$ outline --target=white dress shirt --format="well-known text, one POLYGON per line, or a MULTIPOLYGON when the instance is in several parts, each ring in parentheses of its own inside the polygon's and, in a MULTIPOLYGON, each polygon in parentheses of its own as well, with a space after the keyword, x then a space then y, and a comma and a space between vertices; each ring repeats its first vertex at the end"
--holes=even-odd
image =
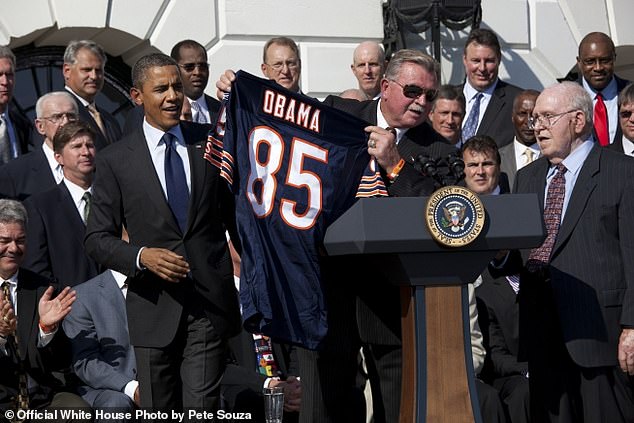
POLYGON ((497 79, 490 87, 483 91, 479 91, 472 87, 467 79, 464 84, 463 91, 466 101, 465 119, 463 119, 462 126, 463 128, 474 104, 476 95, 479 93, 483 94, 483 96, 480 100, 480 104, 478 120, 478 124, 476 128, 476 132, 480 124, 485 113, 492 96, 493 91, 494 91, 498 81, 497 79))
POLYGON ((524 145, 515 138, 514 141, 514 149, 515 159, 517 170, 519 170, 528 164, 527 161, 527 157, 525 153, 527 147, 531 149, 533 153, 533 161, 537 160, 540 157, 541 153, 539 146, 537 142, 529 146, 524 145))
MULTIPOLYGON (((608 120, 608 128, 609 142, 612 143, 619 124, 618 111, 618 88, 614 76, 610 82, 601 92, 606 109, 608 120)), ((583 87, 593 100, 593 109, 596 104, 596 96, 597 92, 586 82, 585 78, 582 78, 583 87)))
POLYGON ((64 182, 69 191, 75 206, 78 211, 79 215, 83 221, 84 214, 84 210, 86 205, 86 201, 82 198, 85 192, 90 192, 92 195, 92 187, 89 187, 87 190, 75 184, 67 179, 64 179, 64 182))
POLYGON ((63 177, 63 170, 61 165, 57 161, 54 156, 54 152, 52 148, 45 142, 42 143, 42 148, 50 169, 53 175, 56 184, 58 184, 62 181, 63 177))
MULTIPOLYGON (((214 123, 212 122, 211 121, 210 116, 207 104, 203 93, 198 99, 194 100, 191 99, 187 97, 187 99, 190 103, 190 105, 193 103, 197 103, 198 109, 205 117, 207 123, 214 123)), ((197 122, 197 116, 192 116, 194 122, 197 122)), ((192 109, 192 113, 195 109, 196 110, 193 106, 192 109)))

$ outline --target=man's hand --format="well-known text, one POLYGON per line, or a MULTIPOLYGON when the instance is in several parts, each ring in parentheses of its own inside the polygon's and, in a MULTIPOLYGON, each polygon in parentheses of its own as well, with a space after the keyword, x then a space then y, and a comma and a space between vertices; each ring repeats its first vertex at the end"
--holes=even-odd
POLYGON ((278 386, 283 388, 284 394, 284 410, 288 412, 299 412, 301 405, 301 397, 302 393, 300 380, 293 376, 288 376, 287 381, 272 380, 269 386, 274 387, 278 386))
POLYGON ((17 320, 12 306, 9 300, 5 298, 3 293, 0 289, 0 336, 5 337, 14 333, 17 327, 17 320))
POLYGON ((162 279, 171 282, 176 283, 185 278, 190 270, 189 265, 183 257, 169 250, 161 248, 145 248, 141 251, 140 260, 141 264, 162 279))
POLYGON ((217 92, 217 96, 218 100, 222 100, 225 93, 231 92, 231 86, 236 77, 234 72, 229 69, 222 74, 219 79, 216 83, 217 92))
POLYGON ((625 372, 627 372, 630 376, 634 376, 634 329, 623 329, 620 336, 618 347, 618 359, 621 369, 625 372))
POLYGON ((40 299, 38 307, 39 316, 39 320, 42 325, 49 327, 55 327, 71 310, 71 306, 76 299, 76 292, 69 287, 64 288, 54 299, 51 299, 54 290, 52 286, 49 286, 40 299))
POLYGON ((396 145, 396 134, 391 130, 385 129, 378 126, 369 126, 363 129, 369 134, 368 147, 368 153, 375 157, 380 166, 389 174, 398 163, 401 158, 396 145))

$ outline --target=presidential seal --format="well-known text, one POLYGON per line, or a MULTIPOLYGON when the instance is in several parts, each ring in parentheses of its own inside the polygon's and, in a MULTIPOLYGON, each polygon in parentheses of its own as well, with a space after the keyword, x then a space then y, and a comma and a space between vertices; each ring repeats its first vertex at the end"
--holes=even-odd
POLYGON ((477 194, 465 187, 453 186, 448 186, 435 191, 430 197, 426 205, 426 224, 433 238, 442 245, 453 247, 460 247, 468 244, 477 238, 484 226, 485 220, 485 209, 477 194))

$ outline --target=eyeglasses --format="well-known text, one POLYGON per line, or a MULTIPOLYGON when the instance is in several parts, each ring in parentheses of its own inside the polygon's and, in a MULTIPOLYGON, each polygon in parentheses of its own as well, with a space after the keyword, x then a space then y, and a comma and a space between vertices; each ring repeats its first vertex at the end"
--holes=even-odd
POLYGON ((620 118, 625 119, 630 119, 631 116, 633 112, 629 110, 625 110, 620 112, 619 113, 620 118))
POLYGON ((61 122, 65 119, 69 122, 77 121, 78 120, 78 116, 77 114, 68 112, 69 113, 59 113, 46 117, 42 117, 39 119, 44 119, 49 121, 55 124, 57 124, 61 122))
POLYGON ((266 65, 270 67, 277 72, 279 72, 284 68, 282 67, 287 66, 289 70, 294 70, 298 69, 299 65, 299 61, 289 61, 291 60, 284 62, 277 62, 272 64, 268 64, 266 65))
POLYGON ((438 89, 420 87, 416 85, 409 85, 411 84, 403 85, 395 80, 390 80, 402 88, 403 95, 408 98, 412 99, 416 99, 424 95, 425 100, 429 102, 434 101, 437 95, 438 89))
POLYGON ((202 71, 204 70, 208 70, 209 68, 209 64, 207 63, 202 62, 198 63, 191 63, 179 64, 179 68, 180 67, 187 72, 192 72, 197 68, 202 71))
POLYGON ((561 117, 569 113, 577 111, 577 109, 573 109, 568 111, 557 114, 552 115, 550 114, 534 116, 530 117, 528 121, 528 129, 535 130, 539 126, 545 129, 549 129, 553 126, 559 121, 561 117))

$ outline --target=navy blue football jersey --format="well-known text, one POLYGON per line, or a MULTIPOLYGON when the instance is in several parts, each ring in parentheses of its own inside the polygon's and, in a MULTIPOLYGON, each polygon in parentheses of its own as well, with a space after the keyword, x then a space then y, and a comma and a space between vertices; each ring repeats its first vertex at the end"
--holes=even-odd
POLYGON ((358 197, 383 196, 387 193, 376 164, 367 152, 366 122, 300 94, 290 92, 274 82, 239 71, 228 100, 224 104, 214 134, 210 135, 204 157, 221 170, 221 174, 229 183, 236 200, 236 218, 242 247, 240 289, 243 317, 247 330, 313 349, 318 348, 327 331, 327 310, 320 280, 320 250, 327 227, 352 205, 358 197))

